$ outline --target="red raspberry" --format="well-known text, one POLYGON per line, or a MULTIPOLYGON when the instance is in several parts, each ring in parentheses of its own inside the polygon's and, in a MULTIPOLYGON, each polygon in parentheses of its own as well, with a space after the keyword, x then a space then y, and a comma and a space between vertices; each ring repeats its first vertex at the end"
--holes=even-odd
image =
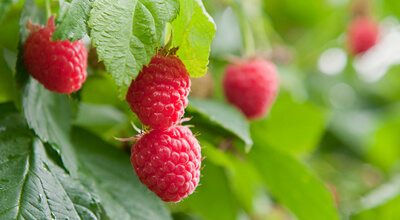
POLYGON ((148 66, 144 66, 142 71, 139 74, 136 79, 132 81, 126 97, 127 102, 130 104, 131 109, 138 117, 143 124, 149 126, 154 129, 168 128, 176 124, 184 114, 184 108, 186 108, 188 101, 187 97, 189 93, 191 84, 189 75, 184 65, 180 59, 174 56, 169 56, 155 55, 151 60, 148 66))
POLYGON ((274 64, 265 60, 257 59, 247 61, 239 62, 231 64, 226 68, 223 80, 223 86, 225 95, 229 102, 237 107, 246 115, 248 119, 258 119, 263 117, 271 106, 276 96, 279 89, 279 78, 274 64))
POLYGON ((140 181, 165 202, 178 202, 182 199, 193 193, 199 182, 201 161, 201 150, 198 141, 193 135, 189 128, 182 126, 177 126, 159 130, 153 130, 148 133, 143 135, 133 146, 131 150, 131 160, 134 170, 140 181))
POLYGON ((356 54, 361 54, 365 52, 375 45, 377 41, 379 32, 378 25, 375 20, 365 16, 357 18, 350 23, 347 30, 348 41, 348 45, 351 53, 356 54))
POLYGON ((48 20, 46 27, 38 26, 28 22, 27 26, 32 32, 27 39, 24 46, 24 53, 23 58, 25 66, 32 76, 34 78, 38 80, 47 89, 59 93, 64 93, 69 94, 80 89, 87 76, 86 68, 87 62, 87 52, 83 42, 79 40, 71 43, 69 40, 63 41, 52 41, 52 35, 56 28, 54 24, 55 15, 53 15, 48 20))

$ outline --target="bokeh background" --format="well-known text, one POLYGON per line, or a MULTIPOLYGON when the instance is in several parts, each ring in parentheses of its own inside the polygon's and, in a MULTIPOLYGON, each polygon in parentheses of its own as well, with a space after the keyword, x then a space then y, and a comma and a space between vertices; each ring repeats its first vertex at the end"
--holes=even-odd
MULTIPOLYGON (((193 80, 191 103, 185 116, 194 118, 188 124, 195 124, 193 131, 199 133, 198 139, 205 148, 201 151, 207 157, 204 161, 203 177, 196 193, 181 203, 168 205, 175 219, 193 219, 228 220, 233 219, 270 220, 303 219, 320 220, 309 213, 329 205, 313 206, 321 191, 326 192, 342 219, 376 219, 385 220, 400 219, 400 23, 400 0, 301 0, 204 0, 204 5, 215 21, 217 30, 211 49, 209 72, 205 77, 193 80), (226 103, 221 86, 221 79, 230 56, 250 56, 255 54, 272 61, 277 65, 281 82, 280 92, 266 119, 248 123, 234 108, 226 103), (379 22, 379 42, 363 55, 355 56, 348 52, 346 31, 349 23, 361 9, 379 22), (249 154, 245 151, 254 142, 249 154), (323 187, 313 182, 315 177, 323 187)), ((78 95, 81 101, 74 123, 95 133, 111 144, 128 152, 132 143, 119 143, 113 137, 127 137, 135 134, 129 123, 133 120, 139 127, 139 122, 124 101, 119 100, 113 80, 97 60, 96 51, 92 49, 89 58, 89 77, 78 95)), ((9 0, 11 8, 0 23, 0 103, 15 99, 17 91, 12 73, 17 51, 19 20, 23 2, 9 0)), ((52 11, 57 11, 57 2, 52 1, 52 11)))

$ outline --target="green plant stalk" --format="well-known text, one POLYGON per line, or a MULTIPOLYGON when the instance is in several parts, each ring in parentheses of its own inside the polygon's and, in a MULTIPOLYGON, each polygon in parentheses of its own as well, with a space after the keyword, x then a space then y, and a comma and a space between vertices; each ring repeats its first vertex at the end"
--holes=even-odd
POLYGON ((46 14, 46 18, 48 19, 51 15, 51 5, 50 0, 45 0, 46 14))
POLYGON ((231 7, 234 11, 238 17, 239 22, 241 27, 242 36, 242 40, 244 49, 244 55, 246 56, 250 56, 254 54, 255 52, 255 43, 253 33, 251 29, 251 27, 240 4, 240 3, 234 0, 232 1, 227 1, 227 2, 231 7))

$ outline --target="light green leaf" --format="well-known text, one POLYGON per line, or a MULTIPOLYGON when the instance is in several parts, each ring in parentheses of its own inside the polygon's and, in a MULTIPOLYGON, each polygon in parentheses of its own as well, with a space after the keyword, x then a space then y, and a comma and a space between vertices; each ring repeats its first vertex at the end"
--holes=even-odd
POLYGON ((325 129, 326 114, 324 110, 317 107, 311 103, 307 102, 300 104, 294 102, 288 94, 281 94, 273 107, 269 115, 266 119, 252 123, 251 132, 254 139, 262 140, 272 146, 280 149, 284 149, 290 152, 296 153, 311 152, 317 147, 320 139, 325 129))
POLYGON ((180 9, 179 16, 168 26, 168 30, 165 36, 167 43, 172 33, 171 47, 180 47, 176 54, 182 61, 191 77, 200 77, 206 74, 207 70, 207 66, 209 62, 210 46, 216 31, 216 26, 211 16, 207 13, 201 0, 180 0, 180 9))
POLYGON ((201 185, 196 188, 196 193, 189 196, 189 198, 183 201, 184 205, 188 205, 191 209, 196 211, 205 219, 232 220, 236 220, 237 211, 237 207, 232 193, 229 189, 228 180, 226 176, 223 168, 216 166, 211 163, 209 163, 205 160, 206 167, 202 171, 203 176, 200 180, 201 185))
POLYGON ((208 99, 197 99, 190 96, 189 106, 189 110, 193 110, 200 113, 222 127, 231 132, 244 141, 246 145, 246 151, 250 150, 250 149, 253 144, 253 142, 250 136, 249 125, 243 115, 237 110, 231 106, 225 104, 214 100, 208 99))
POLYGON ((377 189, 365 196, 361 200, 361 207, 359 212, 353 215, 350 219, 355 220, 360 220, 391 219, 397 219, 400 214, 399 203, 400 205, 400 179, 398 176, 392 180, 392 181, 381 186, 377 189))
POLYGON ((257 142, 248 156, 259 172, 262 179, 267 186, 272 195, 281 203, 287 207, 301 220, 319 219, 330 220, 336 220, 340 218, 335 208, 334 201, 328 189, 312 174, 308 171, 306 167, 289 154, 271 147, 265 146, 265 143, 257 142))
POLYGON ((47 155, 42 142, 31 133, 21 115, 17 114, 7 114, 0 122, 2 129, 0 133, 0 197, 5 199, 0 199, 0 219, 98 219, 99 211, 97 200, 84 190, 83 186, 66 174, 64 170, 58 167, 47 155))
POLYGON ((25 117, 27 120, 29 127, 33 129, 43 142, 47 142, 51 144, 56 151, 60 154, 63 162, 68 171, 74 176, 76 176, 77 168, 77 161, 69 138, 70 124, 72 114, 71 111, 71 106, 68 99, 68 96, 51 92, 44 88, 39 82, 32 78, 31 78, 28 84, 26 85, 22 100, 25 117))
POLYGON ((204 139, 203 139, 201 135, 196 138, 199 140, 200 145, 204 147, 201 154, 207 158, 203 161, 210 162, 216 165, 224 167, 227 175, 229 187, 237 199, 238 202, 246 212, 251 213, 253 206, 253 202, 255 194, 256 185, 260 182, 257 171, 254 168, 251 163, 242 159, 241 160, 236 156, 229 152, 224 152, 218 149, 210 143, 204 139))
POLYGON ((80 128, 74 128, 72 132, 72 136, 74 143, 75 149, 79 158, 80 164, 79 168, 80 174, 85 176, 86 179, 92 180, 94 189, 98 192, 101 203, 107 215, 110 219, 126 220, 135 219, 141 219, 146 220, 163 219, 167 220, 171 218, 168 212, 160 200, 142 184, 140 182, 134 172, 130 160, 129 155, 123 153, 92 134, 80 128))
POLYGON ((94 0, 59 0, 60 6, 58 20, 59 24, 53 35, 53 40, 59 39, 62 41, 68 39, 72 42, 83 38, 88 31, 87 22, 89 18, 90 9, 90 5, 94 0))
POLYGON ((120 98, 125 98, 127 90, 132 80, 136 77, 143 66, 148 64, 155 53, 155 48, 158 44, 165 26, 165 22, 172 21, 176 16, 179 10, 178 0, 98 0, 93 3, 93 8, 90 13, 89 26, 92 29, 90 34, 93 45, 97 47, 97 52, 100 60, 104 61, 107 71, 111 73, 119 89, 120 98))

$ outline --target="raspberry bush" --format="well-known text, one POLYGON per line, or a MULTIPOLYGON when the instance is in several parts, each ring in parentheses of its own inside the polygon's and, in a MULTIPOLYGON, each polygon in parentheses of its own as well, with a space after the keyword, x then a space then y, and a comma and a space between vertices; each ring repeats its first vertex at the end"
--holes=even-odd
POLYGON ((398 74, 399 52, 399 13, 397 0, 373 1, 366 0, 340 1, 194 0, 13 0, 0 3, 0 219, 54 219, 183 220, 200 219, 209 220, 266 219, 332 220, 397 219, 399 202, 398 175, 400 119, 398 74))

